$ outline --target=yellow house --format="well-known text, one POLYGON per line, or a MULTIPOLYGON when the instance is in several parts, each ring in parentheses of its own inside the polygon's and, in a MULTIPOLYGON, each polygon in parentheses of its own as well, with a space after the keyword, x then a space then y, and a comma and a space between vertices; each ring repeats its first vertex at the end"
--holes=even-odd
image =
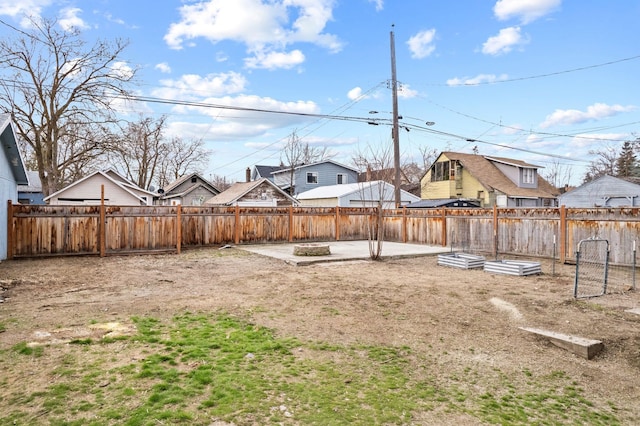
POLYGON ((513 159, 443 151, 421 179, 421 199, 428 199, 464 198, 478 200, 482 207, 522 207, 555 206, 559 191, 540 176, 537 171, 539 166, 513 159))

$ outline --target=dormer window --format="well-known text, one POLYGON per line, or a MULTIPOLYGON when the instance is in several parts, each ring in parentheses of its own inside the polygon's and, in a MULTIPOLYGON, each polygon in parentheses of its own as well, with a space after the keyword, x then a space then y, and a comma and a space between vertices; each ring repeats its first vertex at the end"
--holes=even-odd
POLYGON ((525 184, 534 184, 535 182, 535 169, 526 168, 522 170, 522 182, 525 184))

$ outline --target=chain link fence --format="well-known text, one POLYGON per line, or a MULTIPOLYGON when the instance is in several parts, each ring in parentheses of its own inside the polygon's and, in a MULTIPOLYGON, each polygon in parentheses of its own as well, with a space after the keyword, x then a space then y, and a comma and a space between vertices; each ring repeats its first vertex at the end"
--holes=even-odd
POLYGON ((609 242, 606 240, 591 238, 593 239, 582 240, 578 243, 576 253, 576 267, 574 287, 574 298, 584 298, 600 296, 606 294, 608 281, 609 251, 610 251, 609 242))

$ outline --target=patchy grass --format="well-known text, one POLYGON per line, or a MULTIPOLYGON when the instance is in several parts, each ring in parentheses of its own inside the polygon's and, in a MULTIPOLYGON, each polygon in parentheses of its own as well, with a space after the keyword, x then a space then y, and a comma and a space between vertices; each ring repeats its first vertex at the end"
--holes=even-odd
POLYGON ((516 378, 495 370, 495 385, 482 384, 482 374, 470 367, 451 376, 445 383, 437 379, 439 372, 434 353, 421 358, 408 347, 353 345, 347 346, 275 337, 272 331, 226 315, 216 316, 185 313, 166 323, 150 317, 133 318, 139 333, 130 337, 100 341, 81 339, 56 348, 31 347, 23 342, 0 354, 7 369, 49 357, 54 370, 40 373, 48 376, 47 385, 29 394, 20 386, 8 387, 5 380, 0 413, 0 424, 112 424, 145 425, 174 423, 206 425, 217 419, 237 424, 324 424, 339 425, 410 424, 415 413, 427 413, 437 408, 466 415, 488 424, 530 425, 576 424, 619 425, 614 404, 600 409, 583 397, 583 392, 566 373, 557 370, 540 377, 525 369, 516 378))

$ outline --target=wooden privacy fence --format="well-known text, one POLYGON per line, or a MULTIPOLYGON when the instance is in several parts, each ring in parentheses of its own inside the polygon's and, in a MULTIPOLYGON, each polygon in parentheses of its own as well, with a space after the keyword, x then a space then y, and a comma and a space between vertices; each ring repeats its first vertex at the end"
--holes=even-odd
MULTIPOLYGON (((227 244, 247 244, 314 241, 362 240, 368 237, 368 222, 377 216, 373 208, 261 207, 130 206, 61 206, 15 205, 8 202, 8 258, 21 258, 58 255, 101 255, 163 251, 180 251, 184 247, 217 246, 227 244)), ((595 237, 607 239, 611 246, 611 262, 631 265, 635 242, 640 236, 640 208, 612 208, 570 209, 562 208, 425 209, 392 209, 383 211, 384 238, 388 241, 447 246, 457 249, 498 254, 518 254, 559 259, 564 262, 574 260, 576 246, 580 240, 595 237)))

